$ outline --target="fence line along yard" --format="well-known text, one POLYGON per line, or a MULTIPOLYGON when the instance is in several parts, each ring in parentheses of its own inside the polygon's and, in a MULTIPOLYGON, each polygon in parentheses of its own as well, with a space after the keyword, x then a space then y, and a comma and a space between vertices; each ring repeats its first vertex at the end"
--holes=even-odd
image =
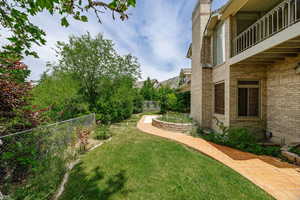
POLYGON ((81 152, 84 152, 91 132, 95 130, 95 114, 92 114, 41 127, 4 136, 0 136, 0 192, 0 199, 8 195, 13 199, 41 199, 49 199, 53 196, 65 173, 69 164, 73 161, 77 159, 81 152))

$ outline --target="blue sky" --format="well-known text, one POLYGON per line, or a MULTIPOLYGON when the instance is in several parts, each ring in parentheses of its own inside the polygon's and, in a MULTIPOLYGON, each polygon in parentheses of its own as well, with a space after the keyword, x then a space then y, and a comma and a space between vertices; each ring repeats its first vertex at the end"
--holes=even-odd
MULTIPOLYGON (((121 54, 126 54, 130 53, 138 58, 141 66, 143 80, 148 77, 155 78, 161 81, 178 75, 181 68, 190 67, 190 60, 185 58, 186 53, 191 39, 191 18, 192 12, 197 0, 137 0, 137 8, 129 10, 130 15, 129 20, 123 22, 119 20, 113 20, 109 12, 102 15, 102 24, 98 23, 95 16, 91 15, 87 23, 71 21, 70 26, 66 28, 60 26, 59 17, 53 17, 46 13, 42 13, 32 19, 34 23, 43 28, 47 34, 47 46, 35 47, 40 56, 39 60, 28 56, 24 61, 32 71, 30 80, 38 80, 42 72, 46 70, 45 66, 47 61, 54 62, 57 60, 55 52, 55 45, 57 41, 67 41, 70 35, 81 35, 88 31, 93 35, 101 33, 108 39, 113 40, 117 51, 121 54)), ((215 0, 213 4, 213 10, 224 4, 226 0, 215 0)))

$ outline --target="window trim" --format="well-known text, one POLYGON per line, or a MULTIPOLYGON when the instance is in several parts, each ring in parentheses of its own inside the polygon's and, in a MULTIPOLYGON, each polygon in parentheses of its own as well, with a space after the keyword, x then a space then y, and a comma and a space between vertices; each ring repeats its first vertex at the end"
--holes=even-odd
POLYGON ((224 80, 222 81, 216 82, 214 83, 213 92, 213 103, 214 103, 213 107, 213 111, 214 115, 225 116, 226 112, 226 100, 225 96, 226 92, 226 85, 224 80), (216 113, 216 106, 215 101, 216 103, 215 95, 216 97, 215 90, 215 86, 219 84, 224 84, 224 112, 223 114, 219 113, 216 113))
POLYGON ((244 120, 248 121, 249 120, 258 121, 262 120, 262 85, 262 81, 258 79, 238 79, 236 82, 236 118, 239 120, 244 120), (239 88, 257 88, 259 89, 258 106, 258 116, 239 116, 239 88), (239 81, 258 81, 258 85, 239 85, 239 81))

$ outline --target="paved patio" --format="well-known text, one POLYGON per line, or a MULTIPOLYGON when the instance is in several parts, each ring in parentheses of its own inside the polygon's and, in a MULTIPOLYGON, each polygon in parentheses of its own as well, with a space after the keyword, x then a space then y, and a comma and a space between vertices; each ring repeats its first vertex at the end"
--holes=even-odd
POLYGON ((151 123, 154 116, 147 115, 142 117, 142 118, 137 125, 137 128, 146 133, 158 136, 175 141, 190 147, 222 163, 236 171, 267 192, 275 198, 281 200, 300 200, 300 168, 280 168, 269 164, 260 159, 236 160, 230 157, 208 142, 200 138, 196 138, 184 134, 167 131, 153 127, 151 123))

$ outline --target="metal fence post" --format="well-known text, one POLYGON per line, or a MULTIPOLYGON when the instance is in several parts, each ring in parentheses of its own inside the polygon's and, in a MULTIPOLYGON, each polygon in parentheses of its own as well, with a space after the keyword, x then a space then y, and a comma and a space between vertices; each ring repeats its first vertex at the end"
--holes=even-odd
MULTIPOLYGON (((4 200, 4 197, 2 193, 1 192, 0 190, 0 200, 4 200)), ((1 141, 1 140, 0 139, 0 141, 1 141)))

